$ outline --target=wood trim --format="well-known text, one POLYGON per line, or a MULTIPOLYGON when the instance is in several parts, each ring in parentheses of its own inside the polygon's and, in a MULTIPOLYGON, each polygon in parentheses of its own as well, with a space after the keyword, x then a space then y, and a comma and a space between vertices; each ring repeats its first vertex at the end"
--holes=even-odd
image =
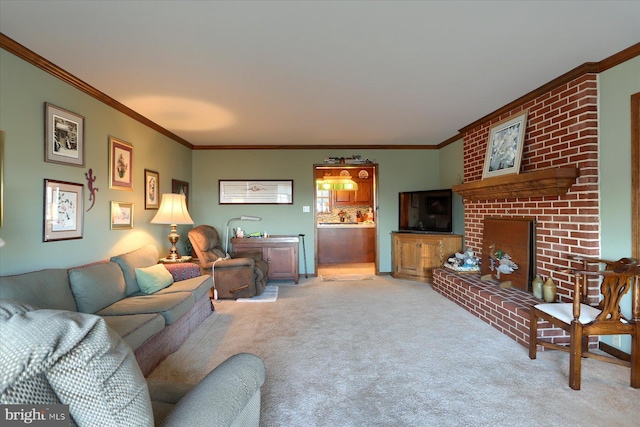
POLYGON ((473 201, 532 197, 555 196, 564 195, 575 182, 579 174, 578 168, 553 168, 524 173, 499 176, 463 184, 453 185, 452 190, 460 195, 465 199, 473 201))
POLYGON ((640 55, 640 43, 637 43, 624 50, 613 55, 599 62, 588 62, 581 65, 558 77, 487 115, 479 119, 459 130, 460 133, 463 134, 514 109, 519 106, 533 100, 539 96, 573 80, 586 74, 593 73, 597 74, 640 55))
POLYGON ((193 145, 184 139, 171 132, 126 106, 66 71, 15 41, 0 32, 0 47, 57 78, 74 87, 103 103, 149 127, 154 130, 193 150, 193 145))
POLYGON ((640 55, 640 42, 639 42, 622 51, 615 54, 603 60, 598 63, 599 67, 599 71, 597 72, 602 72, 614 67, 635 57, 640 55))
POLYGON ((632 166, 631 164, 632 193, 631 197, 632 203, 632 256, 637 259, 640 259, 640 92, 631 96, 631 150, 632 166))
POLYGON ((564 74, 515 100, 459 130, 460 133, 463 134, 512 110, 526 103, 531 101, 544 94, 551 91, 556 88, 586 74, 593 73, 598 73, 598 63, 592 62, 588 62, 564 74))
POLYGON ((445 147, 459 140, 463 139, 464 135, 462 133, 458 133, 458 134, 448 139, 437 145, 437 148, 440 149, 445 147))
POLYGON ((193 150, 270 150, 275 149, 288 150, 292 149, 299 150, 325 150, 329 149, 336 150, 347 149, 351 150, 356 149, 404 150, 436 150, 440 148, 439 145, 392 145, 382 144, 380 145, 237 145, 219 145, 193 146, 193 150))

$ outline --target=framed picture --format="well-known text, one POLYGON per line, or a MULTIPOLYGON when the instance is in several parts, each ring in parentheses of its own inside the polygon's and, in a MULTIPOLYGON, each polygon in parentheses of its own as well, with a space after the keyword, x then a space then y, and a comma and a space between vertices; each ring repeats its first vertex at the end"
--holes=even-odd
POLYGON ((145 209, 158 209, 159 207, 160 188, 159 177, 159 173, 151 170, 145 169, 144 173, 145 191, 145 209))
POLYGON ((109 188, 121 190, 133 191, 133 181, 132 177, 133 163, 133 145, 113 137, 109 137, 109 188))
POLYGON ((134 209, 133 203, 125 202, 111 201, 110 227, 112 230, 131 229, 133 228, 134 209))
POLYGON ((524 138, 526 128, 528 111, 525 112, 515 117, 504 120, 491 127, 488 143, 483 174, 483 179, 490 177, 508 174, 519 174, 520 168, 524 138))
POLYGON ((43 227, 43 242, 62 240, 81 239, 83 235, 83 202, 84 198, 83 194, 84 186, 82 184, 44 179, 44 204, 43 227))
POLYGON ((185 196, 185 200, 187 208, 188 208, 189 200, 189 183, 187 182, 174 179, 172 179, 172 193, 175 194, 184 194, 185 196))
POLYGON ((231 180, 219 180, 219 204, 293 204, 293 180, 241 180, 237 181, 231 180))
POLYGON ((48 103, 45 103, 45 162, 57 163, 81 167, 84 167, 85 162, 84 143, 84 117, 48 103))

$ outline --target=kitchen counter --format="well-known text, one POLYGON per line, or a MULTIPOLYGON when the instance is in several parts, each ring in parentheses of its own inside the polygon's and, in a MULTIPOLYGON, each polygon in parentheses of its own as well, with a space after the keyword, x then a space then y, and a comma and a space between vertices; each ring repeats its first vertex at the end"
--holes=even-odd
POLYGON ((365 228, 375 228, 375 223, 371 222, 371 223, 362 222, 360 223, 356 222, 346 223, 348 222, 322 223, 322 222, 317 224, 317 229, 333 228, 331 229, 340 228, 360 228, 358 229, 365 228))

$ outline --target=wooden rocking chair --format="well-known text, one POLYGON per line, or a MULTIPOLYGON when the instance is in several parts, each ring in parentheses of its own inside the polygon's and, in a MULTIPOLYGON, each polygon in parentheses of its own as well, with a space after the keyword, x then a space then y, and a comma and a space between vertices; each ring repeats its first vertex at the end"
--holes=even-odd
POLYGON ((544 303, 532 307, 530 314, 529 355, 532 360, 536 358, 537 345, 570 353, 569 387, 579 391, 581 384, 581 358, 586 357, 630 367, 630 387, 640 388, 640 267, 635 259, 624 258, 618 261, 610 261, 580 257, 571 258, 582 263, 582 270, 566 270, 573 274, 575 279, 574 300, 570 303, 544 303), (588 351, 588 338, 596 335, 631 335, 631 354, 629 360, 624 360, 588 351), (542 319, 570 333, 570 345, 560 345, 537 338, 538 319, 542 319), (587 304, 587 276, 602 276, 601 291, 602 299, 596 307, 587 304), (632 288, 632 319, 625 319, 620 310, 620 300, 632 288), (606 267, 605 271, 588 271, 588 263, 604 263, 606 267))

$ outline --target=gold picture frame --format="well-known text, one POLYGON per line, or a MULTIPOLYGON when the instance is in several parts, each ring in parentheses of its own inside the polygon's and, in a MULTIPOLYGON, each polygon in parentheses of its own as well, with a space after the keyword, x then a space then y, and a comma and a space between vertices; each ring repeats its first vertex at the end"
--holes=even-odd
POLYGON ((43 226, 43 241, 46 242, 63 240, 80 239, 83 237, 83 214, 84 188, 83 184, 69 182, 44 179, 44 203, 43 226))
POLYGON ((129 202, 110 201, 110 228, 114 230, 133 229, 134 213, 134 204, 129 202))
POLYGON ((120 190, 133 191, 133 145, 114 137, 109 137, 109 188, 120 190))
POLYGON ((518 174, 520 171, 520 167, 527 121, 528 111, 524 112, 514 117, 503 120, 497 123, 491 127, 488 141, 484 168, 483 173, 483 179, 490 177, 511 174, 518 174))

